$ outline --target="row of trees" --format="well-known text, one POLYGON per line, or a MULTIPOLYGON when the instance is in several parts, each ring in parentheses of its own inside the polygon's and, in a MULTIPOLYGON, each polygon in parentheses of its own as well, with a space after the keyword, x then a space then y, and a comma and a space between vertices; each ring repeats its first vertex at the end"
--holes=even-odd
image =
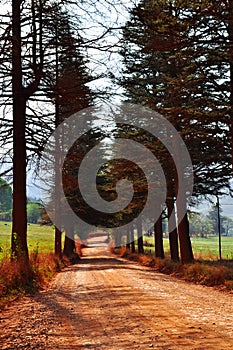
MULTIPOLYGON (((130 10, 129 19, 123 28, 120 53, 124 69, 115 77, 114 82, 123 89, 126 100, 147 106, 163 115, 175 126, 187 145, 193 162, 195 179, 194 194, 197 198, 212 195, 219 195, 230 186, 232 155, 233 61, 233 6, 231 1, 186 1, 149 0, 141 2, 130 10)), ((78 15, 72 18, 68 1, 31 0, 25 1, 13 0, 12 9, 1 15, 0 37, 1 41, 1 66, 0 70, 1 92, 1 145, 6 152, 2 160, 5 163, 12 159, 13 169, 13 210, 12 255, 28 264, 26 193, 26 172, 32 163, 39 159, 47 137, 66 117, 92 104, 96 95, 88 88, 88 83, 100 75, 93 77, 87 70, 86 50, 88 46, 95 51, 99 46, 94 44, 98 35, 102 40, 113 30, 105 23, 103 31, 87 42, 80 35, 78 15)), ((125 130, 124 126, 113 131, 115 138, 125 137, 144 144, 160 160, 166 175, 168 196, 166 200, 167 214, 171 222, 175 220, 173 214, 179 188, 183 183, 178 183, 176 170, 174 164, 165 147, 149 135, 142 134, 142 130, 133 128, 125 130)), ((106 200, 112 200, 112 187, 105 177, 117 178, 120 170, 129 170, 129 179, 135 181, 135 199, 140 210, 145 191, 145 183, 135 176, 136 170, 132 164, 121 162, 116 165, 106 165, 101 177, 100 191, 107 192, 106 200)), ((170 230, 171 259, 178 260, 178 235, 180 243, 181 260, 185 263, 193 260, 192 250, 189 234, 188 218, 186 214, 177 227, 170 230)), ((162 239, 162 217, 155 223, 156 245, 156 256, 164 257, 162 239)), ((56 227, 55 240, 55 253, 61 256, 61 229, 56 227)), ((100 51, 113 53, 120 43, 108 45, 105 40, 101 42, 100 51)), ((72 189, 67 183, 67 195, 72 201, 77 194, 78 185, 72 189)), ((82 157, 76 153, 83 148, 81 144, 70 156, 71 167, 73 159, 80 161, 82 157)), ((83 16, 84 9, 82 0, 72 2, 83 16)), ((59 215, 59 195, 54 197, 57 215, 59 215)), ((82 212, 83 203, 76 200, 77 211, 82 212)), ((138 221, 139 246, 141 246, 141 223, 138 221)), ((96 8, 96 16, 101 12, 96 8)), ((108 1, 102 3, 106 8, 108 1)), ((5 167, 3 173, 10 169, 5 167)), ((177 208, 178 216, 181 208, 177 208)))
MULTIPOLYGON (((88 1, 65 1, 31 0, 26 1, 16 0, 8 6, 2 1, 3 11, 1 15, 0 34, 0 56, 1 62, 0 75, 1 101, 0 106, 2 114, 1 120, 1 140, 2 154, 1 161, 3 165, 2 175, 13 174, 12 254, 17 260, 22 261, 24 266, 29 266, 28 249, 27 244, 26 173, 39 159, 45 143, 52 131, 66 118, 72 114, 92 104, 95 96, 103 97, 97 92, 93 93, 88 86, 90 82, 102 77, 101 71, 91 75, 88 67, 87 52, 88 48, 96 53, 97 49, 105 52, 110 48, 110 55, 114 51, 112 43, 108 45, 108 38, 114 28, 111 28, 110 21, 105 19, 102 28, 95 21, 95 17, 100 18, 102 9, 114 10, 114 2, 110 5, 107 0, 99 1, 98 5, 88 1), (84 22, 82 31, 81 28, 81 18, 84 22), (85 34, 89 34, 89 40, 85 39, 85 34), (91 6, 95 13, 89 10, 91 6), (93 26, 97 28, 93 33, 93 26), (101 40, 101 47, 97 42, 101 40)), ((61 256, 61 231, 56 227, 55 238, 55 253, 61 256)), ((97 62, 94 57, 92 65, 94 72, 97 64, 101 66, 100 57, 97 62)), ((55 196, 57 215, 60 215, 59 208, 59 197, 55 196)), ((105 61, 102 66, 106 68, 105 61)))
MULTIPOLYGON (((124 66, 122 77, 115 79, 124 89, 126 99, 131 102, 145 105, 158 112, 168 119, 177 129, 185 142, 190 154, 194 169, 194 194, 197 198, 220 194, 230 187, 230 180, 232 176, 232 142, 233 60, 232 50, 233 44, 233 8, 232 1, 193 1, 189 2, 181 1, 156 1, 151 0, 141 2, 131 10, 129 20, 124 27, 121 53, 124 66)), ((189 240, 188 222, 186 216, 178 227, 178 231, 182 261, 189 262, 193 260, 192 249, 189 240)), ((170 213, 175 202, 177 190, 176 176, 171 164, 167 161, 168 185, 168 195, 167 206, 170 213)), ((173 256, 177 259, 177 244, 170 235, 170 247, 176 252, 173 256)), ((156 144, 152 144, 161 159, 163 154, 156 144)), ((161 237, 161 219, 158 227, 154 227, 161 237)), ((158 256, 163 257, 163 250, 159 249, 158 256)), ((175 231, 173 237, 178 236, 175 231)))
MULTIPOLYGON (((79 32, 74 32, 74 28, 78 29, 78 16, 73 24, 63 2, 53 2, 45 0, 38 0, 25 1, 17 0, 12 2, 12 9, 7 10, 1 17, 1 109, 3 113, 1 120, 2 133, 1 138, 1 145, 5 150, 5 155, 2 159, 4 163, 13 158, 13 182, 12 247, 12 256, 24 262, 24 266, 29 266, 29 260, 27 242, 27 207, 26 184, 26 173, 33 161, 34 165, 40 155, 47 137, 62 120, 74 112, 88 106, 92 100, 92 96, 87 84, 92 79, 88 72, 83 42, 79 32), (13 143, 13 150, 10 149, 13 143)), ((10 167, 5 167, 4 174, 11 171, 10 167)), ((55 251, 60 255, 62 251, 55 251)))

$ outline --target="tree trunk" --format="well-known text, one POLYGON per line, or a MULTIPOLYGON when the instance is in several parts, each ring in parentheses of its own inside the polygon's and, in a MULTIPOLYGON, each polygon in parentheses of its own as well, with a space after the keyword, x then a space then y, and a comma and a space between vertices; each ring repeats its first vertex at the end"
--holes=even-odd
MULTIPOLYGON (((55 139, 55 149, 56 147, 55 154, 55 195, 54 199, 55 203, 55 221, 56 225, 55 230, 55 238, 54 243, 55 255, 56 255, 61 258, 62 254, 62 234, 61 230, 62 224, 61 215, 62 217, 61 208, 61 188, 62 184, 61 175, 61 171, 60 150, 60 140, 55 139)), ((56 126, 58 126, 58 118, 56 113, 56 126)))
POLYGON ((60 229, 56 227, 55 228, 55 232, 54 247, 55 255, 58 255, 56 256, 61 257, 62 253, 62 233, 60 229))
POLYGON ((131 236, 130 238, 131 235, 130 234, 130 229, 131 228, 127 227, 127 237, 126 248, 129 249, 130 249, 131 236))
POLYGON ((120 248, 121 246, 121 233, 119 228, 116 228, 114 231, 114 232, 115 248, 120 248))
POLYGON ((130 230, 131 245, 131 252, 134 253, 135 253, 135 243, 134 234, 134 230, 133 225, 131 225, 130 230))
POLYGON ((72 256, 72 255, 75 251, 75 244, 74 239, 71 238, 66 235, 65 234, 65 238, 63 254, 68 257, 72 256))
POLYGON ((229 39, 229 55, 230 75, 230 114, 231 122, 230 120, 231 135, 231 139, 232 165, 232 169, 233 167, 233 3, 232 1, 228 1, 229 9, 228 29, 229 39))
MULTIPOLYGON (((54 243, 55 255, 61 258, 62 254, 62 233, 61 229, 62 225, 61 218, 61 189, 62 185, 61 166, 62 168, 61 159, 61 146, 62 148, 61 140, 56 138, 55 143, 55 199, 54 197, 55 203, 55 220, 56 224, 55 231, 55 239, 54 243)), ((55 126, 56 128, 60 125, 61 121, 59 103, 58 83, 59 79, 59 68, 58 45, 58 35, 57 24, 56 22, 55 31, 55 68, 56 80, 55 103, 55 126)))
POLYGON ((70 225, 66 227, 65 234, 65 240, 63 254, 69 258, 70 257, 74 254, 75 250, 75 245, 73 229, 73 225, 71 223, 70 225))
POLYGON ((168 220, 169 238, 170 251, 171 259, 174 261, 179 261, 179 257, 178 240, 178 235, 176 225, 176 221, 174 207, 174 198, 172 197, 173 198, 169 197, 171 198, 167 198, 166 205, 167 203, 168 212, 168 216, 169 222, 168 220))
POLYGON ((29 260, 27 242, 27 215, 26 206, 27 202, 26 189, 26 141, 25 137, 26 119, 26 100, 22 83, 22 71, 21 48, 21 29, 20 10, 21 0, 14 0, 12 3, 12 79, 13 101, 13 202, 12 225, 12 242, 11 246, 12 252, 12 256, 17 258, 17 260, 22 261, 25 265, 29 265, 29 260))
MULTIPOLYGON (((62 216, 61 209, 61 189, 62 183, 61 174, 61 170, 60 151, 61 153, 60 146, 60 140, 55 139, 55 144, 55 194, 54 198, 55 204, 55 221, 56 225, 55 230, 55 236, 54 245, 55 255, 56 255, 61 258, 62 254, 62 233, 61 229, 62 225, 62 221, 61 216, 62 216)), ((59 123, 58 120, 58 115, 56 111, 56 125, 57 127, 59 123)))
POLYGON ((140 215, 137 220, 137 236, 138 248, 138 252, 139 254, 143 254, 144 252, 143 242, 142 231, 142 223, 140 215))
POLYGON ((158 258, 164 259, 164 254, 163 241, 163 237, 162 220, 162 215, 161 213, 157 221, 155 222, 154 226, 154 230, 155 248, 155 256, 158 258))
POLYGON ((186 197, 184 192, 181 188, 180 191, 179 190, 179 185, 182 186, 182 179, 180 179, 180 184, 178 184, 177 173, 174 178, 175 180, 175 184, 176 194, 178 194, 178 190, 179 192, 179 200, 177 200, 176 204, 177 208, 178 230, 178 232, 180 247, 181 262, 184 264, 193 262, 194 259, 193 254, 191 242, 189 232, 189 223, 187 213, 186 197))
POLYGON ((184 264, 193 262, 194 258, 193 255, 191 242, 189 234, 189 223, 187 215, 187 212, 184 217, 180 220, 180 222, 178 226, 178 230, 180 245, 181 262, 184 264))
MULTIPOLYGON (((189 223, 187 215, 187 207, 186 200, 187 202, 185 190, 183 187, 184 185, 184 169, 182 169, 182 164, 176 164, 176 166, 181 168, 180 175, 178 180, 178 174, 175 170, 174 179, 175 191, 177 200, 176 201, 177 214, 178 224, 178 232, 180 247, 181 262, 184 264, 193 262, 194 258, 193 255, 192 246, 189 233, 189 223)), ((182 154, 179 149, 179 145, 175 141, 173 145, 175 151, 177 155, 182 154)), ((178 161, 181 158, 177 158, 178 161)))

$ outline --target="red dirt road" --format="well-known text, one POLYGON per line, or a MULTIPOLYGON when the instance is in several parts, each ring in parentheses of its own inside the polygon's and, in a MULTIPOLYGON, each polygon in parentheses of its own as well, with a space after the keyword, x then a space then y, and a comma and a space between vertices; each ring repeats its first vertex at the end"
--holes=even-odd
POLYGON ((33 297, 26 297, 11 306, 1 314, 0 319, 1 332, 0 337, 0 349, 106 349, 111 350, 132 349, 172 349, 218 350, 233 349, 233 295, 223 293, 208 287, 199 286, 184 282, 171 277, 159 274, 149 269, 118 258, 109 253, 106 246, 97 247, 98 241, 91 248, 84 249, 84 256, 79 264, 67 268, 57 275, 48 290, 42 292, 33 297))

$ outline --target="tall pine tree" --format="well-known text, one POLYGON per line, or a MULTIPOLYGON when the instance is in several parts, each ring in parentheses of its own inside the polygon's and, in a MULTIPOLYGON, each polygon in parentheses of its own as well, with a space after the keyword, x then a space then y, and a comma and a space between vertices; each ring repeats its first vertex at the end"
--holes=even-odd
MULTIPOLYGON (((226 27, 223 23, 223 15, 227 13, 227 3, 206 1, 201 3, 197 1, 190 2, 170 1, 147 1, 141 3, 132 10, 130 19, 124 28, 123 37, 123 48, 121 52, 125 66, 124 76, 119 83, 125 88, 126 97, 132 102, 144 104, 157 111, 165 117, 174 125, 185 141, 191 156, 194 168, 195 183, 194 190, 195 195, 207 195, 220 192, 221 188, 228 187, 231 174, 230 168, 229 101, 229 65, 224 58, 227 51, 224 39, 226 35, 226 27)), ((186 216, 178 226, 182 261, 187 262, 192 261, 192 251, 188 233, 188 224, 186 216)), ((175 197, 177 189, 175 172, 169 182, 175 185, 169 191, 170 202, 175 197)))

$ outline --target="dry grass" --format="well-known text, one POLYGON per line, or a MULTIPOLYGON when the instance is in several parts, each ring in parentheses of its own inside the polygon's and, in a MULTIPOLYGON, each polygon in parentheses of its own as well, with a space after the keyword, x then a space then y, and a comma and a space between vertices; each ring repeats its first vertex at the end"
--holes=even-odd
POLYGON ((139 263, 145 266, 150 267, 159 272, 175 276, 179 278, 184 279, 191 282, 200 284, 208 286, 219 286, 224 289, 231 290, 233 291, 233 261, 223 261, 197 260, 191 264, 184 265, 179 262, 174 262, 167 258, 163 259, 158 259, 151 255, 133 254, 128 251, 124 246, 119 249, 111 248, 111 251, 119 255, 128 259, 139 263))
POLYGON ((61 260, 51 253, 42 253, 38 254, 36 251, 30 254, 30 266, 26 270, 25 266, 16 261, 10 261, 9 257, 4 257, 0 262, 0 307, 4 306, 8 302, 17 298, 21 295, 28 293, 33 293, 40 288, 45 287, 48 283, 55 275, 59 271, 65 266, 67 266, 70 264, 69 260, 65 258, 61 260))
POLYGON ((85 245, 82 240, 76 240, 75 242, 75 246, 76 252, 81 259, 82 256, 82 250, 84 246, 85 248, 85 245))
POLYGON ((26 293, 32 293, 41 288, 44 288, 55 275, 59 271, 63 268, 72 264, 73 263, 77 263, 82 255, 82 251, 83 245, 82 241, 75 241, 76 251, 72 256, 68 258, 63 255, 62 259, 58 258, 54 253, 48 252, 39 252, 38 243, 34 248, 34 249, 30 254, 30 264, 26 271, 25 266, 16 261, 11 261, 8 250, 3 252, 0 262, 0 307, 6 304, 6 302, 16 299, 17 297, 26 293))
POLYGON ((10 260, 10 256, 9 249, 2 250, 0 262, 0 307, 4 305, 9 301, 15 299, 20 295, 27 293, 32 293, 41 288, 45 287, 48 283, 55 275, 59 271, 64 267, 78 262, 78 261, 82 255, 82 251, 83 245, 82 241, 75 241, 76 251, 72 256, 68 258, 64 256, 60 259, 53 253, 39 250, 39 244, 35 242, 33 249, 30 254, 30 266, 25 271, 25 266, 21 265, 19 262, 10 260))

